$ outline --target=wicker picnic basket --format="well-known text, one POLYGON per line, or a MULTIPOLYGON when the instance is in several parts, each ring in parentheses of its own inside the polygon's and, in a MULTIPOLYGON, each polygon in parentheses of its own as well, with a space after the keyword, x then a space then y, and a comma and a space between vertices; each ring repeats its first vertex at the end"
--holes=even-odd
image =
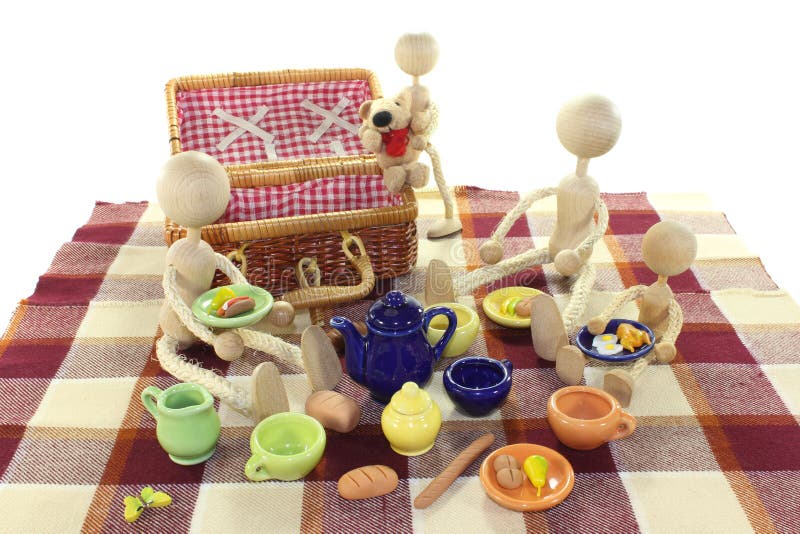
MULTIPOLYGON (((350 235, 360 237, 376 278, 385 279, 407 273, 417 261, 417 231, 415 221, 419 209, 413 192, 407 186, 393 205, 236 222, 220 222, 203 227, 202 236, 214 249, 240 264, 250 283, 264 288, 277 295, 302 288, 297 265, 303 258, 315 260, 323 286, 358 286, 362 274, 351 256, 343 252, 343 243, 351 245, 350 235)), ((181 106, 181 94, 188 91, 275 86, 276 91, 288 85, 347 80, 363 80, 369 92, 363 99, 380 97, 380 88, 374 74, 363 69, 334 69, 194 76, 170 80, 166 89, 171 152, 175 154, 188 149, 205 151, 225 164, 233 188, 253 188, 289 186, 337 176, 372 176, 382 174, 373 156, 363 151, 354 133, 340 129, 335 132, 341 145, 358 148, 361 152, 335 155, 305 154, 300 158, 270 160, 226 161, 216 153, 210 142, 199 148, 184 140, 203 137, 182 131, 182 121, 188 114, 181 106)), ((186 229, 167 219, 165 229, 166 243, 170 244, 186 235, 186 229)), ((301 298, 302 303, 315 306, 333 305, 344 299, 339 294, 339 300, 313 303, 301 298)), ((351 96, 352 104, 356 111, 361 103, 351 96)), ((226 283, 221 277, 216 283, 226 283)), ((365 295, 352 295, 360 299, 365 295)))

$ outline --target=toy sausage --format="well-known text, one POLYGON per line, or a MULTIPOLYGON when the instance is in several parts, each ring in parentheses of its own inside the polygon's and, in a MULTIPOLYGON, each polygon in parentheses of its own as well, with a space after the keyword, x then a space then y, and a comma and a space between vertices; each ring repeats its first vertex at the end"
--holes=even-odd
POLYGON ((251 310, 255 307, 255 301, 253 298, 246 296, 239 296, 227 300, 217 311, 217 315, 220 317, 228 318, 236 316, 251 310))
POLYGON ((438 497, 442 495, 463 471, 482 453, 494 442, 495 438, 494 434, 485 434, 473 442, 456 457, 450 463, 441 474, 436 477, 414 500, 414 507, 418 509, 424 509, 431 505, 438 497))

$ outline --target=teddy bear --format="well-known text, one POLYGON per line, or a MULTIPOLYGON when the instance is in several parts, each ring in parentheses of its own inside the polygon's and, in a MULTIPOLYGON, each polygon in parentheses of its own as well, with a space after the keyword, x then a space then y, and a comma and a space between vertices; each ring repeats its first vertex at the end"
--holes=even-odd
POLYGON ((431 123, 431 113, 428 105, 421 109, 415 109, 411 88, 406 88, 393 98, 382 98, 366 101, 359 107, 359 115, 364 122, 359 131, 359 136, 365 148, 376 154, 378 164, 383 171, 384 182, 388 190, 393 193, 398 193, 406 183, 415 188, 420 188, 427 184, 429 176, 429 168, 418 161, 419 154, 428 146, 428 136, 426 132, 431 123))

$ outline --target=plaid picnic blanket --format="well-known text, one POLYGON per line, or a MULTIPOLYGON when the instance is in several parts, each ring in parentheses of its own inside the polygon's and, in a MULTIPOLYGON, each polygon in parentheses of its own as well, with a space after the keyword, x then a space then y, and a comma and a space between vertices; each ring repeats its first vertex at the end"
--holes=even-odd
MULTIPOLYGON (((243 474, 252 423, 223 405, 219 407, 223 428, 217 451, 207 463, 186 468, 172 463, 156 442, 155 423, 138 400, 141 390, 153 384, 163 389, 177 381, 161 370, 154 351, 165 254, 160 210, 146 203, 98 204, 88 222, 61 248, 31 297, 21 302, 0 344, 0 532, 78 531, 225 531, 490 532, 539 531, 562 532, 798 532, 800 528, 800 353, 800 307, 769 278, 758 258, 748 252, 721 212, 713 211, 705 196, 648 194, 605 194, 611 217, 608 233, 594 249, 598 275, 587 316, 595 314, 623 287, 655 280, 639 255, 642 233, 661 218, 681 221, 698 234, 698 258, 691 271, 670 280, 686 319, 673 364, 651 366, 641 376, 629 411, 639 420, 633 436, 584 453, 560 446, 545 420, 545 400, 560 386, 551 363, 538 359, 532 351, 529 330, 504 329, 487 320, 479 304, 491 286, 459 299, 478 308, 483 330, 467 354, 511 359, 514 366, 512 393, 499 411, 479 419, 458 413, 442 389, 442 371, 450 362, 440 361, 428 389, 443 411, 444 424, 432 451, 411 459, 392 453, 379 428, 381 407, 346 376, 336 389, 355 398, 364 410, 360 426, 345 436, 330 431, 324 459, 304 481, 250 483, 243 474), (572 463, 576 474, 575 488, 565 502, 546 512, 520 514, 500 507, 485 495, 477 477, 481 456, 434 505, 422 511, 411 508, 414 497, 471 441, 489 431, 498 437, 493 448, 516 442, 538 443, 558 450, 572 463), (345 501, 336 494, 337 479, 349 469, 366 464, 388 464, 400 474, 400 486, 391 495, 364 501, 345 501), (123 522, 123 497, 136 494, 145 484, 169 493, 175 501, 167 508, 147 510, 133 527, 123 522)), ((479 266, 477 248, 520 194, 458 187, 454 192, 464 229, 461 237, 420 243, 419 268, 395 283, 405 291, 420 292, 427 260, 438 256, 460 271, 479 266)), ((542 201, 513 227, 506 242, 507 254, 545 245, 554 221, 555 202, 542 201)), ((269 356, 249 352, 232 364, 216 358, 208 348, 196 347, 187 354, 236 382, 246 383, 254 366, 269 356)), ((569 285, 548 266, 532 268, 512 281, 550 291, 563 306, 569 285)), ((293 411, 302 411, 309 387, 301 370, 279 362, 293 411)), ((420 193, 420 236, 441 211, 441 201, 435 193, 420 193)), ((296 343, 310 316, 303 312, 285 338, 296 343)), ((367 303, 361 302, 336 310, 357 319, 367 303)), ((586 370, 587 382, 596 384, 604 368, 594 364, 586 370)), ((635 317, 635 306, 624 311, 635 317)))

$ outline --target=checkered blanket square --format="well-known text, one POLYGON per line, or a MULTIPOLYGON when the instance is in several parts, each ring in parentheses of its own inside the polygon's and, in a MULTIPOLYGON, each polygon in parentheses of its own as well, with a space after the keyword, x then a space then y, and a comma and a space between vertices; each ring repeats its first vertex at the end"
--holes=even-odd
MULTIPOLYGON (((442 373, 450 361, 441 360, 427 389, 441 408, 444 422, 432 451, 410 459, 392 452, 380 429, 381 406, 345 375, 336 389, 356 399, 364 413, 356 430, 345 435, 330 431, 323 460, 305 479, 293 482, 249 482, 244 475, 252 423, 223 404, 218 407, 223 427, 216 454, 204 464, 187 467, 172 463, 156 441, 155 422, 138 399, 145 386, 169 387, 177 381, 161 370, 155 353, 166 251, 162 236, 163 216, 156 205, 98 203, 90 219, 58 252, 31 297, 21 302, 0 343, 0 532, 146 531, 161 532, 523 532, 800 532, 800 307, 772 281, 760 263, 703 195, 605 194, 610 213, 609 231, 593 250, 598 273, 586 318, 596 314, 623 288, 656 280, 640 257, 641 236, 655 222, 666 219, 686 223, 698 236, 698 258, 690 271, 669 280, 686 318, 672 364, 650 366, 639 378, 629 411, 639 420, 633 436, 582 453, 559 444, 545 420, 546 399, 561 386, 552 364, 535 356, 528 329, 506 329, 488 321, 480 306, 489 290, 514 282, 545 290, 564 306, 569 285, 549 266, 538 267, 460 298, 480 314, 481 332, 467 354, 511 359, 514 366, 512 391, 501 409, 477 419, 458 412, 443 390, 442 373), (411 501, 469 443, 487 431, 497 435, 493 448, 524 441, 557 449, 573 464, 576 482, 566 501, 545 512, 518 513, 498 506, 485 495, 477 475, 482 454, 429 509, 415 510, 411 501), (383 463, 397 471, 401 482, 393 493, 369 500, 347 501, 337 495, 337 480, 350 468, 383 463), (123 499, 148 484, 173 496, 170 507, 147 510, 132 527, 123 520, 123 499)), ((479 267, 478 248, 520 195, 459 186, 454 192, 464 233, 449 239, 420 242, 418 268, 392 284, 410 293, 421 293, 427 261, 441 257, 457 274, 479 267)), ((537 203, 511 230, 505 244, 506 255, 545 245, 554 223, 555 202, 537 203)), ((186 356, 245 386, 254 367, 271 356, 250 351, 232 364, 218 359, 208 347, 196 346, 186 356)), ((302 411, 309 387, 302 369, 277 361, 293 411, 302 411)), ((436 193, 419 193, 421 237, 442 210, 436 193)), ((300 312, 292 330, 280 334, 295 343, 310 317, 300 312)), ((362 318, 368 300, 335 310, 354 319, 362 318)), ((586 369, 586 382, 596 385, 605 368, 596 362, 586 369)), ((636 317, 633 303, 621 314, 636 317)))

